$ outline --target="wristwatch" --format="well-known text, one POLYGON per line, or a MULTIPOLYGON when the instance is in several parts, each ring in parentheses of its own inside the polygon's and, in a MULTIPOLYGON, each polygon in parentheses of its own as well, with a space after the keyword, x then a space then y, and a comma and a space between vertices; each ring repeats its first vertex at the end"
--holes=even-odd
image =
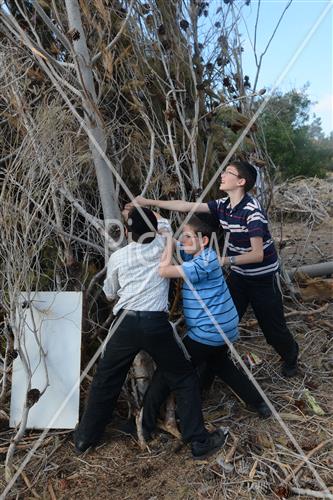
POLYGON ((231 265, 235 264, 235 256, 229 256, 229 264, 231 265))

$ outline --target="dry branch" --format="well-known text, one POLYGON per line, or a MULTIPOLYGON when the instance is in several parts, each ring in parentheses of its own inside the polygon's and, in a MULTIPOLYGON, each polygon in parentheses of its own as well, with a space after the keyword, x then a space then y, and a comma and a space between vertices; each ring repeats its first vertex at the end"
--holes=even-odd
POLYGON ((318 445, 309 452, 304 459, 304 460, 300 461, 298 465, 294 468, 292 472, 286 477, 284 481, 287 483, 293 478, 295 477, 297 473, 305 464, 312 456, 329 443, 332 442, 332 439, 327 439, 329 440, 325 440, 318 445))

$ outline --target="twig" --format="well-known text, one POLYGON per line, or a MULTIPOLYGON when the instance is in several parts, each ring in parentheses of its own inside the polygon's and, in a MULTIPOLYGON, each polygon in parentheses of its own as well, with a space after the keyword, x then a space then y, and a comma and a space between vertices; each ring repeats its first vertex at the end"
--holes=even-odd
POLYGON ((48 484, 48 490, 50 494, 51 498, 51 500, 57 500, 53 487, 51 481, 49 481, 48 484))
POLYGON ((284 482, 288 483, 297 473, 308 461, 313 455, 327 444, 332 441, 333 437, 329 439, 324 441, 310 451, 305 457, 302 461, 300 461, 298 465, 293 470, 284 480, 284 482))
MULTIPOLYGON (((21 450, 30 448, 31 447, 31 443, 21 443, 16 445, 16 448, 21 450)), ((48 437, 45 441, 44 440, 41 446, 45 446, 49 444, 52 439, 52 437, 48 437)), ((0 453, 5 453, 8 451, 9 447, 10 446, 3 446, 1 447, 0 448, 0 453)), ((38 438, 34 438, 30 440, 34 440, 38 438)), ((29 438, 24 438, 27 439, 29 438)))
POLYGON ((139 444, 142 450, 148 449, 149 451, 149 448, 145 440, 143 433, 142 421, 143 415, 143 409, 141 409, 137 414, 135 417, 137 432, 139 444))
POLYGON ((256 459, 250 471, 249 475, 249 479, 252 480, 253 480, 254 477, 256 472, 258 463, 258 459, 256 459))
MULTIPOLYGON (((107 44, 106 50, 111 50, 117 42, 124 30, 129 19, 134 1, 135 0, 131 0, 131 2, 128 8, 128 11, 124 21, 123 22, 117 34, 108 45, 107 44)), ((95 56, 92 57, 92 64, 94 64, 99 58, 102 54, 102 52, 98 52, 95 56)))
MULTIPOLYGON (((29 490, 33 494, 34 498, 41 498, 36 491, 32 486, 32 484, 28 478, 25 472, 22 470, 20 473, 25 483, 29 490)), ((18 466, 17 468, 14 464, 13 467, 16 470, 18 470, 18 466)))
POLYGON ((226 463, 230 463, 232 460, 236 451, 240 438, 234 438, 234 442, 232 446, 226 455, 225 462, 226 463))
MULTIPOLYGON (((329 303, 327 303, 322 306, 316 309, 315 310, 311 309, 305 311, 293 310, 289 312, 284 315, 286 317, 291 317, 300 315, 307 316, 321 313, 327 310, 329 306, 329 303)), ((251 320, 246 321, 245 325, 248 327, 250 326, 254 326, 258 324, 258 321, 255 319, 251 320)))
MULTIPOLYGON (((324 499, 328 499, 333 500, 333 494, 324 492, 325 491, 317 491, 306 489, 291 487, 290 490, 294 493, 304 496, 310 496, 315 498, 324 499)), ((329 487, 329 491, 333 491, 333 489, 329 487)))

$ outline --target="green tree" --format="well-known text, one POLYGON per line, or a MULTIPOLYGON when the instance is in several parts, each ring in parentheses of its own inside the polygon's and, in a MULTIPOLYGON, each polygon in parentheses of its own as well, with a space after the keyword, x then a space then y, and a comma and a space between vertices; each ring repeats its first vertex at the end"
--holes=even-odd
POLYGON ((316 117, 310 119, 309 110, 311 103, 305 87, 300 91, 295 90, 285 93, 277 92, 270 100, 259 121, 260 135, 260 141, 275 165, 279 170, 283 178, 299 176, 311 176, 324 177, 332 164, 331 141, 323 134, 320 118, 316 117))

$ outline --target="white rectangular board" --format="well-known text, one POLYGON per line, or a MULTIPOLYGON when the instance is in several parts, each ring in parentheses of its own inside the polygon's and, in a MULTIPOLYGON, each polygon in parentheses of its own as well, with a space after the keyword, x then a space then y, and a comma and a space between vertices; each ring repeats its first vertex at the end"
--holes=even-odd
MULTIPOLYGON (((22 303, 28 300, 28 295, 23 291, 18 306, 24 313, 24 326, 22 330, 22 343, 33 374, 32 378, 31 389, 44 390, 46 379, 46 372, 40 354, 37 337, 46 355, 46 363, 49 381, 49 385, 42 397, 30 409, 26 428, 43 429, 47 428, 66 429, 73 429, 78 422, 79 410, 80 364, 81 336, 82 306, 82 292, 44 292, 30 293, 30 305, 22 310, 22 303), (36 337, 34 333, 33 324, 35 324, 36 337)), ((10 418, 10 426, 15 427, 20 423, 24 401, 27 390, 27 384, 26 373, 19 355, 14 361, 13 366, 10 418)))

